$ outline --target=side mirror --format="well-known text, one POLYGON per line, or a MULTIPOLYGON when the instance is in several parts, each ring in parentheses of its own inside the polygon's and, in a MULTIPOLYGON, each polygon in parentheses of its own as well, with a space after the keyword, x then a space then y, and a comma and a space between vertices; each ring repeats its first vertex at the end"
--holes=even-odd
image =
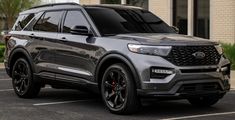
POLYGON ((89 29, 85 26, 75 26, 71 28, 70 32, 71 34, 80 35, 92 36, 93 35, 89 29))
POLYGON ((171 26, 174 31, 178 34, 179 32, 179 28, 175 26, 171 26))

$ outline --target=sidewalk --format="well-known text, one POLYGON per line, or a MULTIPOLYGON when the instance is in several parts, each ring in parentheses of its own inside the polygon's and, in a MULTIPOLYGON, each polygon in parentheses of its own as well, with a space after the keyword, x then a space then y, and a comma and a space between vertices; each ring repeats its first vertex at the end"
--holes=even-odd
POLYGON ((0 63, 0 69, 1 69, 5 68, 3 63, 0 63))
POLYGON ((235 71, 231 71, 231 88, 234 89, 235 89, 235 71))

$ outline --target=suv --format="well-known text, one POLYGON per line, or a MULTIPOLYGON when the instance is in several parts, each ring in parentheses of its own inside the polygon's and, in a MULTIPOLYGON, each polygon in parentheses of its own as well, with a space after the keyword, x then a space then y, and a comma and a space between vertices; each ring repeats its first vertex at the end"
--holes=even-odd
POLYGON ((149 11, 136 7, 116 5, 86 5, 82 6, 74 3, 62 3, 58 4, 49 4, 35 7, 20 13, 20 14, 12 30, 6 38, 5 67, 8 74, 12 79, 12 83, 16 94, 22 98, 32 98, 37 96, 41 88, 47 84, 52 86, 52 88, 67 88, 91 91, 100 93, 106 106, 112 113, 121 114, 129 114, 137 111, 140 105, 140 98, 147 97, 154 98, 187 99, 191 104, 199 106, 210 106, 214 104, 226 94, 230 89, 230 62, 223 54, 221 46, 215 42, 195 37, 182 35, 177 34, 175 30, 149 11))

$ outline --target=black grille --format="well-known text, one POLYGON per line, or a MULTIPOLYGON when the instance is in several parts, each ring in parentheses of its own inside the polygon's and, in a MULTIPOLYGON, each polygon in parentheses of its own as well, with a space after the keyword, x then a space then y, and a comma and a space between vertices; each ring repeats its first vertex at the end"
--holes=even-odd
POLYGON ((214 46, 173 46, 171 51, 167 57, 164 58, 168 60, 168 61, 178 66, 194 66, 213 65, 217 65, 219 62, 221 56, 219 54, 214 46), (200 59, 195 57, 193 54, 197 52, 201 52, 205 53, 205 57, 200 59))
POLYGON ((200 84, 188 84, 182 85, 178 91, 180 93, 189 93, 193 92, 206 91, 214 91, 221 90, 221 88, 219 84, 217 83, 202 83, 200 84))

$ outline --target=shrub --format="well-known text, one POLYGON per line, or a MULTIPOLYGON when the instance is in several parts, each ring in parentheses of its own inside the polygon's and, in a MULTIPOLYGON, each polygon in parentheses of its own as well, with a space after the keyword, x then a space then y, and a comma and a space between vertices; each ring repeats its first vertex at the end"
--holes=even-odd
POLYGON ((232 63, 231 69, 235 70, 235 44, 222 44, 222 48, 223 46, 225 56, 229 59, 232 63))
POLYGON ((3 62, 4 58, 4 55, 5 47, 2 43, 0 46, 0 62, 3 62))

